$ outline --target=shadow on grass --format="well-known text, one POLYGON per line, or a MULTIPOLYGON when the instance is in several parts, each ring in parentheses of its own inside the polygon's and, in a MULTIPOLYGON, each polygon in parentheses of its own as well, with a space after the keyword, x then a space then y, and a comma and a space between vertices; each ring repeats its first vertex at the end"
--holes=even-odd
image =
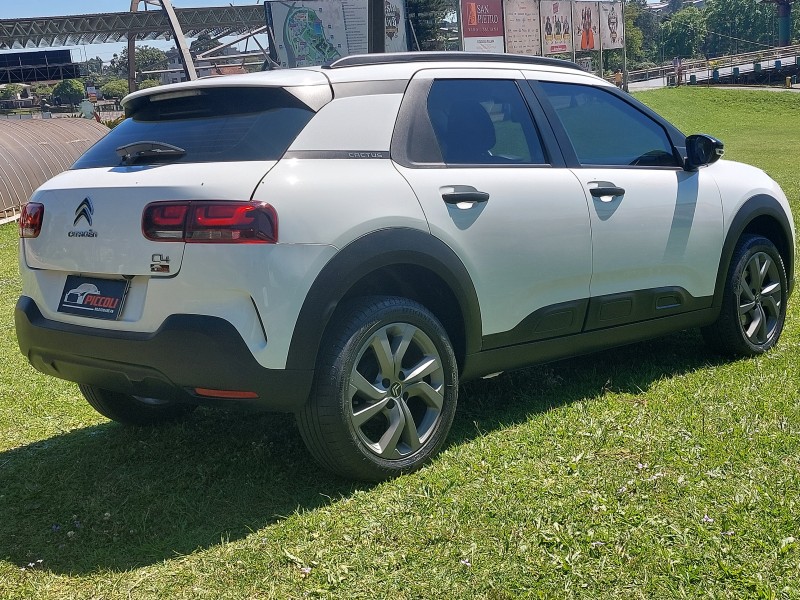
MULTIPOLYGON (((148 429, 105 424, 82 429, 0 454, 0 557, 23 567, 30 563, 57 573, 82 574, 104 569, 123 570, 154 563, 245 536, 298 511, 312 510, 370 486, 351 483, 327 474, 315 464, 306 451, 290 415, 232 413, 201 409, 185 422, 148 429)), ((487 431, 525 420, 532 415, 580 399, 598 397, 606 389, 636 393, 664 377, 693 370, 714 361, 696 334, 684 333, 667 338, 530 369, 464 386, 449 444, 471 440, 479 431, 487 431)))

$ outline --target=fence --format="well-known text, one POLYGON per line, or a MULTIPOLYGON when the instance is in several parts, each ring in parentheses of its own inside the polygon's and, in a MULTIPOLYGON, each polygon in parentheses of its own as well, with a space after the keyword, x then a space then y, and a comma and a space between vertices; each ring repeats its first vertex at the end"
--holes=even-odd
MULTIPOLYGON (((710 74, 714 69, 752 64, 765 64, 765 68, 771 68, 771 63, 786 57, 792 57, 800 55, 800 45, 794 45, 741 54, 717 57, 709 60, 703 59, 689 59, 682 61, 683 73, 688 83, 688 74, 700 71, 708 71, 709 75, 708 79, 711 79, 710 74)), ((646 69, 629 71, 628 78, 629 83, 662 78, 666 80, 674 75, 674 69, 671 62, 670 63, 646 69)))

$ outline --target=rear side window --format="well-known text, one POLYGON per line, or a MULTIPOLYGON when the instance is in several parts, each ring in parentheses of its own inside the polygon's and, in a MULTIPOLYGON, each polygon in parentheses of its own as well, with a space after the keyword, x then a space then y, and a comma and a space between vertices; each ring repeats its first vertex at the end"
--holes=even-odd
POLYGON ((658 123, 626 102, 614 95, 596 87, 583 85, 541 82, 541 87, 545 92, 571 142, 578 159, 582 165, 668 167, 678 166, 670 141, 664 128, 658 123))
POLYGON ((515 82, 511 80, 478 79, 474 80, 444 79, 434 81, 427 99, 427 112, 445 163, 451 165, 479 165, 544 164, 546 160, 538 132, 523 98, 515 82))
POLYGON ((76 169, 119 166, 122 160, 115 151, 119 147, 138 142, 153 141, 172 145, 185 150, 185 154, 178 156, 173 155, 138 162, 143 165, 152 162, 189 163, 253 161, 270 161, 279 159, 315 113, 311 109, 285 90, 278 88, 220 88, 185 90, 152 95, 135 100, 126 110, 126 119, 85 153, 71 168, 76 169))

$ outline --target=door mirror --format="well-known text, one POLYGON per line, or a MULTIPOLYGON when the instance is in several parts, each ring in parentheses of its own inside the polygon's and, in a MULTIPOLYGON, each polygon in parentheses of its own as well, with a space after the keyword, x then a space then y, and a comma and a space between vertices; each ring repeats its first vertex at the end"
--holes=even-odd
POLYGON ((717 161, 724 153, 724 146, 723 142, 711 136, 705 134, 689 135, 686 140, 687 159, 685 165, 686 170, 694 170, 702 166, 709 165, 717 161))

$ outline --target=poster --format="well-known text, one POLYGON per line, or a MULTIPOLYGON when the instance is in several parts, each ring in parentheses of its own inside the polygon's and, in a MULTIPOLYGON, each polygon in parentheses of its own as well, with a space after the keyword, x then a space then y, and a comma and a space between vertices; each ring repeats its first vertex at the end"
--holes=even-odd
POLYGON ((542 55, 542 43, 539 25, 540 21, 539 6, 539 0, 504 0, 504 28, 506 52, 511 53, 529 55, 542 55))
POLYGON ((597 2, 585 2, 579 1, 573 3, 573 13, 572 18, 574 30, 573 42, 575 45, 575 51, 591 51, 600 49, 599 12, 599 7, 597 2))
POLYGON ((361 54, 369 52, 369 13, 368 0, 343 0, 341 3, 344 17, 347 41, 347 54, 361 54))
POLYGON ((622 48, 624 43, 624 22, 621 3, 613 2, 600 2, 600 27, 601 41, 603 50, 622 48))
POLYGON ((543 54, 572 53, 572 45, 571 2, 562 0, 543 0, 540 6, 540 14, 541 30, 543 34, 543 54))
POLYGON ((408 43, 406 31, 406 13, 404 0, 385 0, 385 52, 403 52, 408 51, 408 43))
POLYGON ((463 34, 463 49, 467 51, 501 53, 505 52, 502 0, 480 0, 476 2, 472 1, 461 2, 461 18, 463 34))

